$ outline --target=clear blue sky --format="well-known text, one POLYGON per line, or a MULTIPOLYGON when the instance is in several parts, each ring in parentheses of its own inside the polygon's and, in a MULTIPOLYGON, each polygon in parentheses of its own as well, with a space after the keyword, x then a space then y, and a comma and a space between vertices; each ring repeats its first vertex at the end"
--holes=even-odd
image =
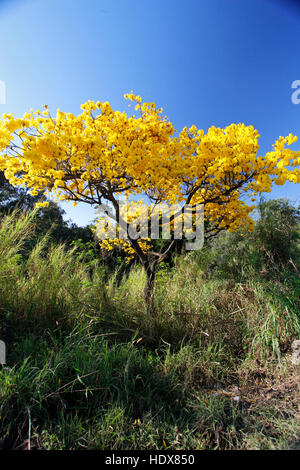
MULTIPOLYGON (((300 105, 291 104, 292 82, 300 79, 300 2, 272 0, 30 0, 0 0, 0 80, 5 81, 7 91, 6 104, 0 104, 0 114, 11 112, 18 116, 31 108, 39 108, 46 103, 53 110, 59 109, 75 113, 80 112, 80 104, 89 99, 109 101, 115 109, 128 110, 123 94, 132 91, 162 107, 177 129, 194 124, 206 130, 212 125, 223 127, 233 122, 242 122, 254 125, 260 132, 261 153, 269 150, 277 136, 292 133, 300 136, 300 105)), ((90 207, 80 205, 75 208, 63 203, 68 218, 83 226, 94 218, 94 212, 90 207)), ((299 185, 287 184, 276 188, 267 197, 287 197, 300 204, 299 185)), ((299 142, 292 148, 300 148, 299 142)))

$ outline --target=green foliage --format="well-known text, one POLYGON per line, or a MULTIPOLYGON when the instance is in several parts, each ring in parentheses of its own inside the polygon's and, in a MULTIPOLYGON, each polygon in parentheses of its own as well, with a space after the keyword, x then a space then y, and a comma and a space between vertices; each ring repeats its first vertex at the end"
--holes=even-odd
POLYGON ((154 311, 145 317, 144 272, 139 265, 124 266, 122 260, 100 258, 97 263, 97 248, 91 238, 76 235, 64 244, 58 243, 49 231, 53 219, 60 228, 64 221, 53 205, 48 212, 13 212, 1 218, 0 229, 0 336, 8 345, 7 364, 0 371, 0 432, 6 448, 72 449, 286 449, 296 447, 297 436, 295 388, 289 388, 294 376, 289 364, 288 355, 291 342, 300 336, 298 212, 284 201, 271 201, 260 205, 260 215, 253 234, 225 234, 199 252, 178 255, 162 264, 158 273, 154 296, 154 311), (266 382, 265 389, 272 390, 275 374, 288 386, 282 396, 290 397, 290 404, 268 403, 260 395, 253 397, 256 377, 266 382), (242 401, 237 404, 233 398, 238 392, 242 401), (28 442, 28 422, 31 422, 31 438, 28 442), (234 392, 237 385, 243 390, 234 392))
POLYGON ((300 239, 299 225, 300 221, 300 208, 296 208, 290 204, 288 200, 280 199, 267 201, 261 200, 258 206, 259 219, 256 225, 255 240, 256 246, 264 256, 264 261, 268 264, 285 264, 297 256, 297 246, 300 239))
POLYGON ((34 197, 30 195, 28 188, 24 188, 16 187, 12 186, 9 182, 5 177, 3 171, 0 171, 0 217, 17 208, 22 211, 27 212, 34 209, 35 203, 39 200, 46 200, 42 193, 40 193, 34 197))
POLYGON ((291 448, 297 427, 296 416, 292 410, 285 410, 285 415, 263 404, 259 405, 250 397, 244 395, 242 405, 237 405, 234 400, 234 389, 223 394, 218 386, 208 386, 204 378, 219 353, 210 348, 204 357, 196 348, 185 346, 173 355, 168 347, 155 352, 137 347, 135 336, 129 343, 113 343, 100 336, 88 335, 82 330, 62 338, 55 337, 49 333, 47 339, 34 336, 20 339, 12 345, 10 363, 0 371, 0 427, 6 448, 57 449, 172 449, 176 450, 199 449, 291 448), (272 421, 271 431, 265 424, 272 421), (29 440, 28 428, 29 418, 31 435, 29 440))
POLYGON ((222 278, 226 277, 239 281, 251 278, 274 279, 279 279, 283 282, 288 277, 289 279, 299 277, 299 269, 300 211, 287 201, 283 199, 266 201, 262 199, 259 204, 256 211, 257 219, 253 233, 238 232, 234 233, 223 233, 202 251, 196 254, 198 261, 207 274, 222 278))
POLYGON ((1 315, 10 326, 11 334, 19 334, 26 325, 31 331, 37 329, 38 331, 45 327, 54 327, 58 325, 62 328, 69 328, 85 312, 85 299, 93 294, 93 302, 99 302, 99 306, 105 296, 105 288, 96 271, 91 278, 88 268, 74 254, 74 250, 66 249, 65 245, 54 245, 48 243, 49 239, 47 235, 35 242, 34 246, 28 255, 21 257, 25 245, 35 236, 35 213, 28 215, 20 214, 19 216, 12 214, 5 217, 0 226, 0 279, 0 309, 1 315), (97 278, 97 285, 94 284, 97 278))

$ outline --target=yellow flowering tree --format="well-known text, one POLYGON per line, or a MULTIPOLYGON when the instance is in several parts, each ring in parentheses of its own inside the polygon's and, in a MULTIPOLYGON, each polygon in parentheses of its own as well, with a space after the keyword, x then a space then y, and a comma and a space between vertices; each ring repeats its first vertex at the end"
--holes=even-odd
MULTIPOLYGON (((186 205, 204 204, 204 218, 210 222, 214 234, 223 229, 236 230, 241 227, 251 230, 253 222, 249 214, 254 206, 246 204, 242 196, 249 195, 254 199, 259 193, 271 190, 273 184, 283 185, 287 180, 296 183, 300 181, 300 152, 286 147, 298 140, 296 136, 280 137, 274 144, 272 150, 264 155, 259 155, 258 132, 253 127, 242 124, 232 124, 222 129, 211 126, 206 133, 195 126, 177 132, 173 125, 153 103, 144 103, 139 96, 127 93, 126 98, 132 102, 137 115, 113 110, 109 103, 89 101, 81 106, 82 111, 78 116, 58 110, 55 117, 51 116, 47 106, 41 111, 27 113, 20 119, 5 114, 0 122, 0 170, 4 171, 7 179, 14 185, 26 186, 32 189, 31 194, 36 195, 40 191, 50 191, 56 193, 58 199, 97 205, 107 202, 114 210, 114 218, 120 221, 119 196, 129 197, 143 195, 156 204, 163 203, 186 205)), ((147 274, 146 299, 150 304, 156 265, 165 258, 175 244, 173 239, 158 253, 154 253, 146 242, 129 237, 127 241, 132 252, 136 253, 147 274)))

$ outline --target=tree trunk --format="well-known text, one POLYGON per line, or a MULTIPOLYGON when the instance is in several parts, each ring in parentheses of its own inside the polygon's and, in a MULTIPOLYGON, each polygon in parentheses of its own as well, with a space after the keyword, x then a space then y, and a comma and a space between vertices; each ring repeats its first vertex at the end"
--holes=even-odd
POLYGON ((155 266, 156 265, 148 263, 150 264, 144 265, 144 266, 146 274, 146 284, 144 290, 144 295, 147 311, 148 315, 149 314, 153 313, 154 309, 154 290, 155 270, 155 266))

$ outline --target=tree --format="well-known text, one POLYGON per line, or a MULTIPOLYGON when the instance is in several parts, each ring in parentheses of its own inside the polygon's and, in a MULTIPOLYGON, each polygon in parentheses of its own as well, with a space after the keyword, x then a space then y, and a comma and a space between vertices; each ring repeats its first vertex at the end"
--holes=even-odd
POLYGON ((277 199, 267 200, 261 197, 255 211, 256 216, 254 231, 247 233, 242 233, 238 231, 231 233, 226 232, 216 239, 211 241, 209 249, 203 250, 202 258, 196 257, 207 275, 221 276, 225 278, 234 278, 239 282, 253 276, 270 280, 281 280, 288 285, 289 281, 295 279, 296 285, 299 277, 300 233, 300 207, 294 206, 292 202, 287 199, 277 199))
POLYGON ((24 211, 29 211, 33 209, 38 201, 42 199, 46 201, 46 199, 41 192, 36 196, 32 196, 27 188, 23 188, 15 187, 9 183, 10 182, 6 179, 3 171, 0 171, 0 214, 6 214, 11 211, 17 208, 24 211))
POLYGON ((266 266, 271 265, 275 265, 279 267, 279 271, 285 265, 289 263, 293 264, 293 260, 297 263, 297 256, 299 252, 298 245, 300 238, 299 226, 300 222, 300 207, 296 207, 291 204, 288 199, 266 200, 262 197, 258 204, 259 219, 256 224, 255 243, 260 250, 261 260, 266 266))
MULTIPOLYGON (((107 201, 111 206, 110 218, 115 219, 124 230, 128 224, 120 215, 119 195, 127 197, 143 195, 156 205, 164 203, 179 204, 183 207, 189 205, 204 204, 205 218, 209 223, 208 238, 222 230, 233 231, 242 227, 251 231, 253 224, 250 213, 255 206, 244 203, 243 196, 252 195, 252 201, 261 192, 270 191, 274 183, 282 185, 287 181, 300 182, 300 172, 296 167, 300 161, 300 152, 285 147, 298 139, 294 136, 280 137, 273 146, 273 150, 262 156, 258 155, 258 130, 244 124, 232 124, 223 129, 212 127, 206 133, 195 126, 185 128, 178 134, 172 124, 153 103, 143 103, 140 97, 129 94, 124 96, 134 103, 138 116, 113 110, 108 102, 104 103, 89 101, 81 106, 82 112, 78 116, 58 110, 55 119, 51 115, 47 107, 42 111, 26 113, 21 120, 5 114, 0 127, 0 167, 12 184, 31 187, 33 196, 40 191, 48 190, 56 193, 59 199, 98 205, 107 201)), ((147 275, 145 299, 151 310, 153 284, 157 264, 165 259, 175 245, 175 240, 171 240, 156 253, 140 239, 135 239, 128 234, 128 244, 138 257, 147 275)), ((179 217, 180 213, 172 215, 172 221, 179 217)))

